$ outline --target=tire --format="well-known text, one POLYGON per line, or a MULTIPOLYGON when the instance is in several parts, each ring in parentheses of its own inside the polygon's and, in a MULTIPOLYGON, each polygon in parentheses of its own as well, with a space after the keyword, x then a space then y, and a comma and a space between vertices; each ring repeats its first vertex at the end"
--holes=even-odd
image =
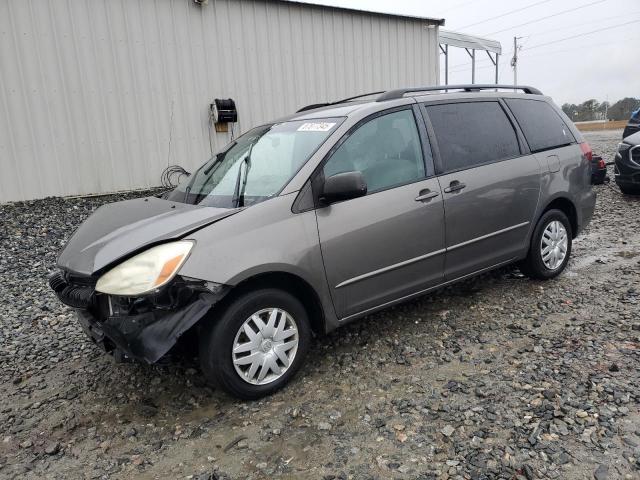
POLYGON ((640 186, 635 186, 619 185, 619 187, 622 193, 626 195, 632 195, 637 196, 635 195, 640 195, 640 186))
POLYGON ((271 394, 288 383, 301 366, 308 351, 311 339, 311 332, 308 314, 300 301, 289 293, 278 289, 261 289, 247 292, 236 298, 222 310, 216 320, 207 325, 201 333, 199 344, 199 354, 202 371, 208 382, 241 399, 252 400, 271 394), (248 360, 241 360, 246 357, 252 357, 248 360))
MULTIPOLYGON (((532 279, 547 280, 556 277, 564 270, 570 257, 572 245, 572 230, 571 225, 566 215, 560 210, 553 209, 544 213, 539 220, 533 233, 529 250, 528 255, 520 264, 521 271, 532 279), (557 242, 548 235, 553 233, 546 230, 549 228, 553 228, 552 225, 559 225, 553 222, 559 222, 564 230, 566 237, 566 247, 563 241, 558 241, 558 249, 551 248, 546 259, 543 258, 543 234, 545 237, 545 242, 557 242), (562 252, 564 246, 564 256, 562 257, 562 252)), ((558 239, 562 237, 562 231, 558 226, 558 239)))

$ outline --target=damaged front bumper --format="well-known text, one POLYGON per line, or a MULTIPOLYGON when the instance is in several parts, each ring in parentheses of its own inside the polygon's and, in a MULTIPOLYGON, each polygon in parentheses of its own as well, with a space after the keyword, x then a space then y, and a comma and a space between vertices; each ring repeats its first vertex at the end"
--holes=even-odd
POLYGON ((91 277, 75 277, 67 273, 57 272, 48 280, 51 287, 62 302, 75 309, 81 326, 87 335, 104 350, 113 353, 117 358, 128 357, 149 363, 155 363, 171 349, 182 335, 207 314, 213 306, 223 298, 229 290, 228 286, 178 276, 172 282, 155 293, 139 297, 126 297, 103 294, 94 290, 95 282, 91 277))

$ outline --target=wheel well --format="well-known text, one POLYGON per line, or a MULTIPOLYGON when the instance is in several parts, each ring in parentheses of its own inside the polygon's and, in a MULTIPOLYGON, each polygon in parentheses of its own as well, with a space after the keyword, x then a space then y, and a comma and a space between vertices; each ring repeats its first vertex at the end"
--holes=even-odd
POLYGON ((254 290, 258 288, 277 288, 285 291, 293 295, 300 300, 308 312, 312 330, 315 334, 320 335, 325 334, 325 325, 324 310, 317 294, 311 285, 301 278, 293 274, 282 272, 270 272, 257 275, 244 280, 235 286, 223 299, 225 303, 250 290, 254 290))
POLYGON ((557 198, 550 203, 544 210, 543 214, 550 210, 555 209, 562 211, 566 215, 570 222, 572 231, 572 238, 576 238, 578 229, 577 212, 575 206, 569 199, 565 198, 557 198))

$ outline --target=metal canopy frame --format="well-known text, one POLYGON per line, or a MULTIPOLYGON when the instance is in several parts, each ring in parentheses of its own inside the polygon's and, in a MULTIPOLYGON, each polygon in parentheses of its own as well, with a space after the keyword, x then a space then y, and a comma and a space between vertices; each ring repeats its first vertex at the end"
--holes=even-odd
POLYGON ((475 85, 476 61, 476 50, 485 51, 495 68, 495 83, 498 84, 499 78, 499 57, 502 53, 502 49, 501 45, 498 41, 446 30, 439 30, 439 46, 442 53, 445 57, 445 85, 449 85, 449 47, 451 46, 465 49, 471 60, 471 83, 475 85))

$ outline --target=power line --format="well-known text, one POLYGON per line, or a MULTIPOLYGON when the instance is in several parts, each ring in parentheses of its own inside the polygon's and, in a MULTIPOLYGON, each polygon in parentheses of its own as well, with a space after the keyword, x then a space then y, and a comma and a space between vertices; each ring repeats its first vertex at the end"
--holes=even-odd
MULTIPOLYGON (((465 63, 459 63, 461 64, 452 65, 449 69, 450 72, 463 71, 470 67, 472 65, 465 63)), ((484 59, 480 59, 476 60, 476 64, 488 62, 490 60, 487 58, 482 58, 484 59)), ((491 65, 487 65, 487 67, 491 66, 495 66, 492 63, 491 65)))
POLYGON ((634 20, 627 22, 587 32, 567 37, 553 41, 535 45, 526 49, 528 51, 537 48, 545 46, 550 45, 564 41, 589 35, 603 31, 628 25, 635 23, 637 23, 637 20, 634 20))
MULTIPOLYGON (((523 50, 528 51, 537 48, 550 45, 600 32, 632 24, 637 22, 637 20, 630 21, 605 27, 587 32, 582 33, 540 44, 534 45, 523 50)), ((597 1, 571 9, 528 22, 524 24, 512 27, 513 28, 540 21, 556 16, 583 8, 606 1, 607 0, 597 0, 597 1)), ((452 66, 449 71, 451 73, 460 73, 465 71, 469 66, 465 64, 458 64, 452 66), (463 68, 456 71, 456 67, 465 67, 463 68)), ((485 65, 476 69, 490 68, 494 65, 485 65)), ((482 59, 478 62, 487 61, 489 59, 482 59)), ((496 32, 486 35, 491 35, 500 32, 496 32)), ((607 17, 610 18, 619 18, 617 17, 607 17)), ((551 52, 554 53, 563 53, 561 52, 551 52)), ((504 61, 505 57, 504 55, 502 60, 504 61)), ((631 14, 637 13, 636 11, 631 14)))
MULTIPOLYGON (((633 36, 629 36, 606 42, 591 43, 567 49, 536 53, 531 55, 527 55, 523 58, 527 59, 564 53, 591 48, 595 48, 614 44, 618 44, 622 42, 635 40, 640 41, 640 37, 633 36)), ((461 73, 466 71, 471 66, 467 64, 457 64, 449 68, 449 73, 461 73)), ((512 52, 508 54, 503 55, 500 61, 501 67, 503 62, 505 62, 509 59, 512 52)), ((491 68, 495 68, 493 64, 476 67, 476 70, 491 68)), ((476 61, 476 63, 489 61, 489 59, 481 59, 476 61)), ((527 51, 527 48, 523 48, 521 51, 527 51)), ((500 69, 500 73, 502 73, 502 69, 500 69)))
MULTIPOLYGON (((499 75, 501 78, 505 71, 508 71, 507 67, 511 57, 505 56, 500 60, 499 65, 499 75)), ((495 65, 491 64, 490 65, 486 65, 476 68, 476 71, 481 70, 490 69, 495 69, 495 65)), ((454 72, 450 72, 450 74, 457 74, 468 73, 468 71, 462 70, 458 70, 454 72)))
POLYGON ((483 35, 493 35, 507 31, 541 21, 584 8, 600 3, 602 3, 607 0, 598 0, 587 4, 583 5, 569 9, 550 15, 536 19, 517 25, 512 26, 504 29, 485 34, 483 35))
MULTIPOLYGON (((466 68, 470 66, 468 63, 460 63, 458 64, 452 65, 449 67, 450 71, 457 68, 462 67, 466 68)), ((505 54, 506 53, 501 53, 500 56, 500 61, 501 61, 505 60, 505 56, 506 57, 512 58, 511 57, 513 53, 512 49, 509 53, 505 54)), ((475 64, 479 63, 482 63, 492 61, 494 60, 487 57, 485 58, 477 59, 475 64)), ((492 66, 494 66, 493 63, 492 66)))
POLYGON ((542 0, 537 2, 505 13, 497 16, 491 17, 481 21, 458 28, 463 29, 478 25, 489 21, 507 16, 533 7, 545 3, 547 3, 552 0, 542 0))
POLYGON ((535 31, 535 33, 528 34, 527 37, 545 35, 549 33, 554 33, 560 30, 569 30, 579 28, 584 28, 584 25, 587 25, 596 23, 600 24, 605 21, 622 18, 628 18, 640 14, 640 10, 635 12, 630 12, 623 15, 619 15, 581 22, 579 25, 568 26, 564 26, 559 28, 555 28, 550 30, 540 31, 535 31))
POLYGON ((473 0, 469 1, 463 2, 450 8, 444 10, 438 13, 440 14, 444 13, 457 9, 475 2, 475 0, 473 0))
POLYGON ((556 50, 549 52, 541 52, 526 56, 527 59, 542 56, 546 56, 560 53, 573 52, 571 51, 581 50, 589 48, 596 48, 601 46, 605 46, 613 44, 617 44, 624 41, 633 40, 640 41, 640 37, 631 36, 618 39, 612 41, 604 42, 593 43, 567 49, 560 50, 556 50))
MULTIPOLYGON (((449 72, 452 73, 462 72, 471 66, 465 63, 460 63, 462 64, 457 64, 450 67, 449 72)), ((500 58, 500 63, 510 61, 513 53, 513 49, 507 54, 502 54, 500 58)), ((491 64, 478 67, 475 69, 494 68, 496 67, 492 62, 491 64)), ((482 59, 476 60, 476 64, 480 62, 488 62, 489 58, 482 59)))
MULTIPOLYGON (((521 50, 527 50, 526 44, 532 36, 536 37, 544 34, 553 33, 557 31, 570 29, 577 28, 581 28, 583 25, 576 25, 572 27, 564 27, 546 31, 533 33, 529 35, 526 35, 526 39, 521 46, 521 50)), ((584 22, 584 24, 594 23, 603 21, 622 17, 629 18, 629 16, 632 16, 640 14, 640 11, 636 12, 632 12, 627 15, 609 17, 588 22, 584 22)), ((450 66, 450 71, 455 71, 456 68, 461 67, 467 68, 469 65, 466 63, 458 63, 450 66)), ((476 64, 488 62, 490 60, 487 58, 476 59, 476 64)), ((615 40, 611 42, 607 42, 608 44, 613 43, 618 43, 620 40, 615 40)), ((592 46, 597 46, 603 43, 595 44, 592 46)), ((614 24, 611 28, 617 27, 614 24)), ((602 28, 609 28, 609 25, 602 28)), ((527 58, 531 57, 528 54, 527 58)))

